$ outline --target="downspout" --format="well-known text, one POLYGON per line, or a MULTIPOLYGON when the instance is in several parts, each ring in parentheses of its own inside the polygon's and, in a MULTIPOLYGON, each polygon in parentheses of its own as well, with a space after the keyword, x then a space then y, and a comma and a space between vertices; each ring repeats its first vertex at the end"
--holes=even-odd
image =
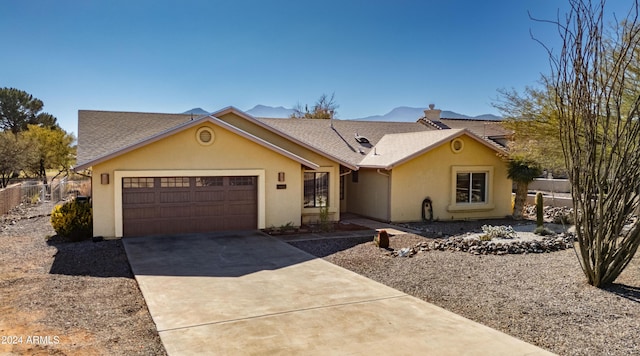
POLYGON ((378 167, 377 172, 378 174, 388 177, 390 177, 390 174, 381 172, 381 169, 379 168, 378 167))
POLYGON ((377 173, 383 176, 387 177, 387 187, 388 185, 387 194, 388 201, 387 206, 387 216, 386 221, 389 222, 391 221, 390 217, 391 211, 391 174, 382 172, 380 168, 377 168, 377 173))

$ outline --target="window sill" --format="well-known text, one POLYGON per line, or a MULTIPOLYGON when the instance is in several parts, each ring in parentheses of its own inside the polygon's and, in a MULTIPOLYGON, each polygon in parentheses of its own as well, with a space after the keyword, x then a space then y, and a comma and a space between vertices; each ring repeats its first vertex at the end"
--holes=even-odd
POLYGON ((447 211, 452 212, 460 212, 481 211, 487 211, 495 209, 495 204, 475 203, 468 203, 466 204, 456 204, 447 206, 447 211))

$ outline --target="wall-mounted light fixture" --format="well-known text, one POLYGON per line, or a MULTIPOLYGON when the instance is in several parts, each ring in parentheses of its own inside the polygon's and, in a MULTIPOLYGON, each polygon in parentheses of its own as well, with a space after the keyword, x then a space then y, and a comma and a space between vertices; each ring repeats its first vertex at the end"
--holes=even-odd
POLYGON ((109 174, 107 173, 102 173, 100 177, 101 177, 101 184, 104 185, 108 185, 109 183, 109 174))
POLYGON ((285 180, 285 172, 279 172, 278 175, 278 182, 284 182, 285 180))

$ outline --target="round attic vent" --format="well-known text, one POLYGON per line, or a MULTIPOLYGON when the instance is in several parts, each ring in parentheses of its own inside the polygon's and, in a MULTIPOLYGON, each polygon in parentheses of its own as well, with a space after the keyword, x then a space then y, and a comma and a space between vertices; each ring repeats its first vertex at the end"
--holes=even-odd
POLYGON ((464 142, 462 139, 458 138, 455 139, 451 141, 451 150, 455 153, 461 153, 464 148, 464 142))
POLYGON ((212 129, 208 127, 202 127, 197 130, 196 135, 197 141, 202 145, 206 145, 204 146, 211 145, 214 141, 214 137, 215 139, 214 133, 212 129))

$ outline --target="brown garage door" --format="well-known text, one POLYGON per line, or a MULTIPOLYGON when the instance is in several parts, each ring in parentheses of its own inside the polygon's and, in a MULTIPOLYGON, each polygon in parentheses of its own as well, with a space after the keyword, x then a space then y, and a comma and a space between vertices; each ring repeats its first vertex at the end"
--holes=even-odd
POLYGON ((231 176, 228 177, 123 177, 123 236, 133 236, 237 230, 257 229, 257 176, 231 176))

